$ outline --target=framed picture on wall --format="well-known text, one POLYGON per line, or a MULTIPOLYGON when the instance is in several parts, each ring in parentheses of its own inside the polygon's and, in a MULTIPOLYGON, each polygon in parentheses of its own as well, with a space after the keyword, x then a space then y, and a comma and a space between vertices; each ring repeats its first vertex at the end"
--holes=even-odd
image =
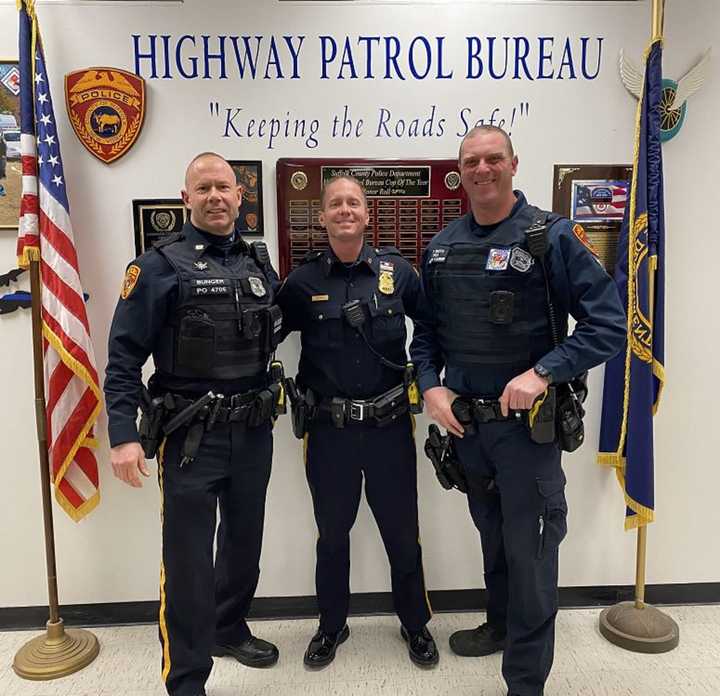
POLYGON ((20 75, 17 59, 0 59, 0 230, 17 230, 20 208, 22 181, 20 150, 20 111, 19 107, 20 75))
POLYGON ((262 161, 228 160, 235 173, 238 185, 242 187, 242 201, 238 218, 238 225, 243 236, 264 236, 263 214, 262 177, 262 161))
POLYGON ((153 243, 170 234, 181 231, 187 216, 187 210, 182 199, 137 199, 132 201, 135 238, 135 249, 138 256, 152 247, 153 243))
POLYGON ((618 238, 626 205, 629 205, 630 184, 632 173, 632 165, 570 164, 555 164, 554 168, 553 187, 553 211, 581 224, 608 272, 612 275, 616 261, 618 238))

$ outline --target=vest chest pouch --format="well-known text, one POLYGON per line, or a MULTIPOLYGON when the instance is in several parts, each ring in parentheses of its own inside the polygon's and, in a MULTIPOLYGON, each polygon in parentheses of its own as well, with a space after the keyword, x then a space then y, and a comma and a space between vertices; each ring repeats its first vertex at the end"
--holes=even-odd
POLYGON ((205 373, 208 363, 214 358, 216 345, 216 328, 214 320, 204 311, 196 309, 190 309, 181 319, 179 325, 176 360, 178 365, 194 373, 205 373))

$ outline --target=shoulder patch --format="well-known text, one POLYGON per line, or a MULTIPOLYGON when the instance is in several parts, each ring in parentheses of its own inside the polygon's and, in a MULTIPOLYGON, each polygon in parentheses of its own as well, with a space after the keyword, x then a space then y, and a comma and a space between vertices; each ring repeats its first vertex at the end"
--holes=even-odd
POLYGON ((322 256, 325 250, 314 250, 306 253, 302 263, 307 263, 316 260, 322 256))
POLYGON ((124 300, 128 298, 134 289, 140 276, 141 271, 140 267, 134 264, 131 264, 126 271, 121 292, 121 298, 124 300))
POLYGON ((153 248, 160 248, 170 244, 181 240, 185 238, 181 232, 176 232, 161 238, 153 243, 153 248))
POLYGON ((597 258, 599 258, 598 254, 588 237, 586 232, 582 225, 576 223, 573 227, 573 233, 576 238, 597 258))

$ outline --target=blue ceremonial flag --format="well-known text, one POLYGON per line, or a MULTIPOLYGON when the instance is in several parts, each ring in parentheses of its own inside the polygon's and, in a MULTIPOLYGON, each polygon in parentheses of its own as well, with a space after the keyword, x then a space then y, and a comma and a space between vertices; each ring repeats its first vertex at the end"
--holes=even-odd
POLYGON ((634 150, 634 171, 630 194, 630 204, 626 211, 620 235, 615 278, 621 297, 627 302, 628 334, 625 349, 606 365, 598 462, 614 467, 625 496, 626 508, 625 529, 646 525, 654 520, 654 472, 653 417, 657 409, 664 381, 664 226, 663 181, 661 142, 662 63, 662 38, 654 37, 645 53, 645 72, 643 89, 637 108, 634 150))

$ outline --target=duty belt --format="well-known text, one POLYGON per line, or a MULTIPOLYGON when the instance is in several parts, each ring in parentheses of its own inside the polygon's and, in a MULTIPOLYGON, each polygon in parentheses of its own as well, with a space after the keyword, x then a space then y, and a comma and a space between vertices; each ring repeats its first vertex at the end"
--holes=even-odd
POLYGON ((369 422, 381 427, 390 423, 409 410, 407 391, 405 385, 401 384, 374 398, 365 400, 357 400, 338 397, 321 400, 317 407, 319 413, 328 414, 333 425, 340 428, 352 423, 369 422))
POLYGON ((522 417, 521 411, 512 411, 511 409, 506 417, 502 413, 500 403, 498 399, 488 399, 482 398, 461 396, 453 401, 452 406, 453 414, 466 430, 470 429, 470 435, 475 424, 484 424, 497 421, 505 421, 515 419, 522 417))
MULTIPOLYGON (((193 420, 206 420, 206 429, 210 429, 215 423, 230 423, 243 422, 247 420, 254 407, 256 398, 261 390, 251 391, 228 396, 217 395, 208 405, 202 407, 193 420)), ((168 400, 172 402, 173 408, 169 409, 169 413, 180 413, 197 401, 179 395, 171 394, 168 400)))

